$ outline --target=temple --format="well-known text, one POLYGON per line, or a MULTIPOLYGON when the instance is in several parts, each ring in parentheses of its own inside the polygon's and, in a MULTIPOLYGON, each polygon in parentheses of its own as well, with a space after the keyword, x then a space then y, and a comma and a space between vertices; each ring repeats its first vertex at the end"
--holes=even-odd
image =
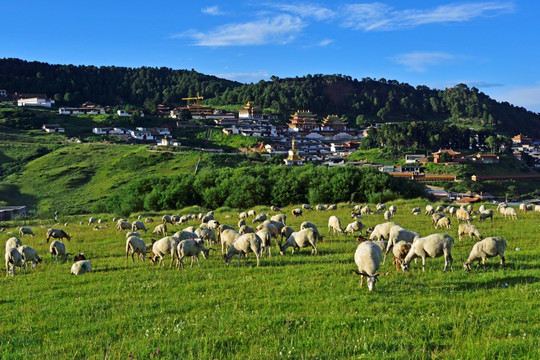
POLYGON ((291 117, 290 122, 288 125, 290 131, 303 132, 309 132, 317 129, 318 128, 316 120, 316 114, 312 114, 309 110, 307 111, 303 110, 299 110, 294 113, 291 117))
POLYGON ((336 115, 328 115, 327 117, 323 119, 321 127, 321 131, 345 131, 346 129, 346 122, 341 118, 336 115))
POLYGON ((302 165, 304 161, 304 158, 298 155, 298 151, 295 147, 295 140, 293 137, 292 142, 292 146, 291 150, 289 150, 288 154, 290 155, 285 159, 284 160, 285 164, 289 166, 294 165, 302 165))
POLYGON ((263 113, 261 108, 255 105, 252 101, 248 101, 246 105, 241 109, 239 111, 238 118, 241 119, 254 119, 259 120, 263 119, 263 113))

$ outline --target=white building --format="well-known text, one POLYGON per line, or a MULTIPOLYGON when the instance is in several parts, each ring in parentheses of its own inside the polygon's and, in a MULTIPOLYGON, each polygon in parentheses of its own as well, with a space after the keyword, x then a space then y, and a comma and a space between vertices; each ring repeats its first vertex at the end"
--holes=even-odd
POLYGON ((29 106, 33 106, 50 108, 54 101, 49 99, 38 97, 35 97, 31 98, 21 98, 17 100, 17 106, 23 106, 21 107, 29 106))
POLYGON ((79 108, 61 107, 63 108, 59 108, 59 114, 64 115, 76 115, 80 114, 91 115, 95 115, 106 114, 105 109, 101 108, 79 108))
POLYGON ((42 127, 42 129, 46 131, 48 133, 64 133, 65 131, 65 129, 61 127, 57 124, 44 124, 42 127))

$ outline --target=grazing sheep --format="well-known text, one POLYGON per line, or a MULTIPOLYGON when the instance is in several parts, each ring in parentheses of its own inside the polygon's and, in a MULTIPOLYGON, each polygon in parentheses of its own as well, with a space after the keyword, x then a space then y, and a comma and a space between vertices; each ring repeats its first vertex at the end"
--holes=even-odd
POLYGON ((196 229, 194 226, 191 226, 184 228, 183 231, 194 233, 196 229))
POLYGON ((240 234, 255 233, 255 231, 253 227, 245 225, 244 225, 239 228, 239 232, 240 234))
MULTIPOLYGON (((293 228, 289 227, 283 227, 280 233, 281 235, 280 241, 278 245, 279 245, 280 248, 283 242, 283 238, 287 239, 289 238, 291 234, 295 232, 293 228)), ((318 233, 318 230, 317 231, 318 233)))
POLYGON ((225 224, 222 224, 218 226, 217 230, 218 238, 218 242, 219 240, 219 234, 225 230, 229 229, 234 230, 236 230, 234 226, 225 224))
POLYGON ((284 223, 283 223, 280 221, 271 220, 267 220, 262 223, 264 224, 268 224, 272 225, 276 228, 278 233, 280 232, 283 227, 285 227, 284 223))
POLYGON ((78 254, 74 256, 73 260, 74 262, 84 260, 86 260, 86 258, 84 254, 85 253, 79 252, 78 253, 78 254))
POLYGON ((312 206, 311 208, 310 204, 303 204, 302 207, 303 210, 312 210, 312 206))
MULTIPOLYGON (((314 230, 317 237, 317 240, 322 242, 323 241, 323 237, 320 233, 317 227, 314 223, 308 221, 304 221, 301 225, 299 230, 303 230, 307 228, 310 228, 314 230)), ((290 237, 290 234, 289 235, 290 237)), ((288 239, 288 236, 287 237, 288 239)))
POLYGON ((36 268, 37 264, 42 262, 42 258, 40 258, 35 249, 27 245, 22 245, 17 248, 17 249, 21 254, 26 268, 31 261, 32 265, 32 268, 36 268))
POLYGON ((191 268, 193 265, 194 259, 197 259, 198 266, 200 266, 199 254, 202 253, 204 259, 207 259, 209 256, 209 251, 214 250, 213 248, 207 249, 204 245, 204 240, 195 241, 197 240, 184 240, 179 242, 176 249, 177 255, 177 262, 176 264, 177 268, 183 267, 184 269, 183 260, 184 257, 191 256, 191 268))
POLYGON ((257 259, 257 266, 259 266, 262 246, 262 241, 260 237, 253 233, 249 233, 240 236, 232 243, 224 257, 227 266, 229 265, 231 260, 234 255, 238 254, 238 264, 240 267, 240 259, 243 254, 245 260, 246 265, 247 263, 247 258, 246 254, 250 252, 254 253, 257 259))
POLYGON ((405 241, 399 241, 398 243, 394 245, 393 249, 393 253, 396 267, 396 271, 398 271, 401 266, 401 264, 404 260, 411 248, 411 244, 405 241))
POLYGON ((281 212, 281 209, 279 207, 275 206, 271 206, 270 209, 272 211, 277 212, 281 212))
POLYGON ((232 245, 232 244, 237 238, 241 236, 241 234, 240 234, 233 229, 224 229, 219 235, 219 242, 221 243, 222 251, 222 255, 226 253, 224 252, 229 249, 227 248, 232 245))
POLYGON ((392 216, 394 216, 397 212, 397 207, 395 205, 391 205, 388 210, 389 210, 392 216))
POLYGON ((382 211, 387 209, 386 204, 377 203, 379 204, 376 205, 376 210, 378 211, 382 211))
POLYGON ((211 229, 216 230, 220 225, 220 223, 216 220, 212 220, 208 221, 208 228, 211 229))
POLYGON ((497 211, 499 211, 501 215, 504 215, 504 211, 507 207, 508 205, 506 203, 502 202, 500 203, 499 203, 497 207, 497 211))
POLYGON ((294 250, 297 249, 310 246, 312 247, 311 255, 318 254, 318 250, 316 246, 317 236, 313 228, 307 228, 297 232, 293 232, 288 238, 286 242, 280 247, 280 254, 284 256, 288 247, 293 247, 292 254, 294 254, 294 250))
POLYGON ((244 225, 246 225, 245 219, 240 219, 242 220, 239 220, 237 225, 238 227, 239 228, 244 225))
POLYGON ((239 212, 238 219, 240 220, 249 218, 248 217, 248 216, 247 212, 241 212, 240 214, 239 212))
POLYGON ((34 237, 34 234, 31 228, 29 227, 20 227, 19 230, 19 234, 22 238, 23 235, 29 235, 33 237, 34 237))
POLYGON ((202 223, 207 223, 214 219, 213 214, 212 216, 206 215, 202 217, 201 220, 202 223))
POLYGON ((384 219, 388 221, 392 217, 392 213, 389 211, 385 211, 383 217, 384 215, 384 219))
POLYGON ((447 211, 449 211, 447 212, 451 215, 450 216, 454 217, 455 213, 456 215, 457 209, 455 207, 451 206, 449 206, 447 211))
POLYGON ((269 219, 272 221, 275 221, 280 222, 284 225, 286 225, 287 216, 284 214, 278 214, 273 216, 269 219))
POLYGON ((435 212, 444 212, 444 207, 443 205, 439 205, 435 208, 435 212))
POLYGON ((380 248, 381 248, 381 251, 384 251, 386 249, 388 242, 383 240, 377 240, 375 241, 371 241, 372 243, 376 245, 380 248))
POLYGON ((348 234, 354 235, 354 233, 355 231, 359 231, 361 236, 362 234, 362 230, 367 227, 361 222, 359 221, 355 221, 353 222, 348 224, 345 229, 344 232, 348 234))
POLYGON ((337 210, 338 207, 337 204, 330 204, 332 205, 328 205, 327 208, 328 211, 333 210, 337 210))
POLYGON ((137 216, 137 220, 141 220, 142 219, 142 215, 141 214, 137 216))
POLYGON ((337 232, 340 234, 343 233, 343 229, 342 229, 340 220, 337 216, 333 215, 329 217, 328 224, 328 234, 332 229, 334 234, 337 232))
POLYGON ((446 217, 442 217, 444 218, 439 219, 435 225, 435 229, 442 228, 450 229, 451 225, 451 221, 450 218, 446 217))
POLYGON ((517 213, 515 209, 511 207, 507 207, 504 211, 504 216, 505 218, 510 217, 512 219, 517 219, 517 213))
POLYGON ((316 206, 316 210, 319 211, 325 211, 326 209, 326 205, 325 205, 320 204, 316 206))
POLYGON ((130 231, 126 233, 126 239, 130 237, 131 236, 142 237, 142 235, 138 232, 134 232, 130 231))
POLYGON ((297 217, 302 216, 303 210, 300 208, 294 208, 296 209, 292 209, 291 212, 294 217, 297 217))
POLYGON ((154 221, 154 219, 152 218, 147 218, 149 217, 145 218, 144 222, 147 223, 153 223, 154 221))
POLYGON ((50 238, 61 239, 65 238, 69 241, 71 240, 71 236, 68 235, 65 231, 61 229, 57 229, 49 228, 46 232, 46 240, 48 244, 50 238))
POLYGON ((88 226, 89 225, 93 224, 96 220, 94 217, 90 217, 88 222, 88 226))
POLYGON ((382 259, 382 252, 379 246, 369 241, 365 241, 358 245, 354 257, 355 262, 358 269, 353 272, 361 276, 360 287, 363 287, 364 278, 366 277, 369 291, 373 291, 375 287, 375 283, 378 281, 378 277, 383 274, 377 272, 380 266, 382 259))
MULTIPOLYGON (((260 229, 256 234, 261 240, 262 251, 264 251, 266 257, 271 257, 271 249, 272 241, 271 243, 272 236, 268 230, 266 229, 260 229)), ((262 252, 261 255, 262 257, 262 252)))
POLYGON ((398 242, 403 241, 411 244, 416 240, 420 238, 420 236, 417 232, 409 231, 399 227, 393 227, 390 232, 388 240, 387 245, 383 251, 385 252, 383 261, 383 265, 386 262, 387 255, 390 251, 398 242))
POLYGON ((369 206, 370 205, 365 205, 367 206, 362 207, 360 211, 360 214, 363 216, 371 214, 372 212, 369 206))
POLYGON ((434 211, 434 207, 431 205, 426 205, 425 209, 426 211, 425 210, 425 215, 433 215, 434 211))
POLYGON ((458 233, 459 241, 462 241, 463 234, 469 236, 472 240, 475 235, 479 240, 483 239, 483 236, 475 226, 471 224, 460 224, 458 228, 458 233))
POLYGON ((166 223, 161 223, 156 226, 152 232, 152 234, 162 234, 163 236, 167 236, 167 232, 168 232, 166 223))
POLYGON ((168 236, 156 241, 154 244, 153 243, 151 258, 152 263, 155 265, 158 258, 159 258, 159 264, 162 265, 163 263, 163 259, 165 255, 170 254, 171 256, 171 260, 170 267, 172 267, 175 259, 176 254, 177 246, 180 241, 179 239, 175 237, 168 236))
POLYGON ((139 254, 139 258, 143 260, 143 262, 146 256, 147 247, 143 239, 140 238, 135 236, 130 236, 126 241, 126 261, 128 261, 129 254, 131 253, 132 261, 133 263, 134 261, 134 256, 135 254, 139 254))
POLYGON ((487 218, 491 218, 492 223, 493 221, 493 210, 491 209, 483 209, 485 210, 480 210, 479 215, 479 221, 482 222, 486 220, 487 218))
POLYGON ((535 205, 534 210, 534 212, 540 212, 540 205, 535 205))
POLYGON ((213 244, 216 240, 216 234, 214 230, 213 229, 205 228, 200 228, 195 230, 195 234, 197 234, 199 238, 209 243, 209 244, 213 244))
POLYGON ((143 231, 146 233, 147 231, 146 227, 144 223, 145 222, 140 221, 136 221, 132 223, 132 227, 131 230, 134 231, 142 230, 143 231))
POLYGON ((486 206, 482 204, 483 205, 480 205, 478 212, 478 213, 482 213, 481 212, 486 210, 486 206))
POLYGON ((184 230, 180 230, 173 235, 173 237, 177 238, 179 241, 189 239, 195 239, 200 237, 195 233, 190 231, 184 230))
POLYGON ((58 258, 60 257, 64 263, 67 261, 68 255, 71 255, 70 254, 66 252, 65 244, 62 242, 57 240, 53 240, 50 245, 50 249, 51 259, 55 256, 57 264, 58 262, 58 258))
POLYGON ((435 226, 436 226, 437 222, 442 218, 446 217, 447 216, 441 213, 434 213, 432 216, 432 225, 435 226))
POLYGON ((87 260, 82 260, 74 263, 71 268, 71 274, 74 275, 81 275, 92 271, 91 263, 87 260))
POLYGON ((10 237, 6 242, 6 247, 5 245, 6 253, 12 248, 16 248, 23 245, 21 240, 15 237, 10 237))
POLYGON ((413 215, 417 215, 421 214, 421 209, 420 207, 416 207, 412 209, 411 214, 413 215))
POLYGON ((22 255, 16 247, 15 247, 8 249, 5 254, 6 277, 9 276, 10 268, 11 266, 11 272, 12 276, 15 276, 16 274, 15 268, 16 266, 20 268, 20 271, 22 271, 23 259, 22 255))
POLYGON ((248 217, 255 217, 257 214, 256 210, 252 210, 254 209, 250 210, 247 213, 248 217))
POLYGON ((163 215, 162 218, 162 223, 171 223, 169 224, 173 225, 172 218, 168 215, 163 215))
POLYGON ((121 219, 117 221, 116 229, 119 230, 127 230, 131 231, 132 227, 132 224, 125 220, 121 219))
POLYGON ((389 239, 390 232, 395 228, 398 229, 402 229, 404 228, 394 222, 387 222, 385 223, 376 225, 371 233, 369 239, 374 241, 375 237, 378 240, 385 239, 389 239))
POLYGON ((456 217, 458 221, 465 221, 468 223, 470 223, 470 215, 468 211, 460 208, 456 212, 456 217))
POLYGON ((469 256, 466 262, 464 262, 464 270, 467 271, 471 270, 471 266, 474 261, 478 259, 478 267, 481 260, 485 269, 485 263, 487 259, 499 255, 500 259, 500 263, 503 268, 505 265, 505 260, 504 253, 506 249, 507 244, 504 238, 498 237, 489 237, 474 244, 469 256))
POLYGON ((266 214, 262 213, 258 214, 257 214, 252 221, 253 224, 258 223, 264 222, 267 218, 266 214))
POLYGON ((446 272, 449 264, 452 271, 453 267, 453 259, 451 255, 452 246, 455 240, 448 234, 433 234, 419 239, 414 242, 408 254, 401 265, 402 271, 408 271, 410 267, 410 262, 414 259, 418 257, 422 258, 422 270, 425 271, 425 265, 426 257, 436 258, 445 255, 445 265, 443 271, 446 272))
POLYGON ((105 229, 109 226, 105 225, 95 225, 93 229, 94 231, 103 230, 101 229, 105 229))
POLYGON ((473 206, 472 204, 468 204, 466 208, 470 215, 472 213, 474 209, 473 210, 473 206))
POLYGON ((263 229, 267 230, 270 234, 272 238, 273 237, 277 238, 279 235, 279 231, 277 227, 271 223, 270 222, 266 223, 266 222, 262 224, 259 224, 255 230, 258 231, 262 230, 263 229))
POLYGON ((527 211, 527 205, 524 203, 520 203, 519 206, 519 211, 523 213, 526 213, 527 211))

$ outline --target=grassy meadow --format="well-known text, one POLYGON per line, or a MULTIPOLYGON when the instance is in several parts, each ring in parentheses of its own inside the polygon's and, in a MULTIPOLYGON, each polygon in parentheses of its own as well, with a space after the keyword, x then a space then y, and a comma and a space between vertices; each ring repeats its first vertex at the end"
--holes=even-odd
MULTIPOLYGON (((238 266, 237 258, 226 268, 218 245, 208 260, 201 259, 201 266, 179 270, 167 267, 153 266, 149 261, 133 263, 125 257, 125 233, 115 230, 111 214, 96 214, 92 216, 107 220, 109 227, 97 231, 87 224, 89 216, 64 217, 58 221, 34 220, 23 223, 33 228, 36 237, 22 237, 23 243, 33 246, 44 259, 37 267, 14 277, 0 276, 0 359, 149 359, 375 359, 539 359, 540 331, 540 253, 539 249, 540 213, 519 214, 517 221, 505 220, 496 212, 493 222, 474 223, 485 236, 502 236, 507 240, 506 269, 499 268, 499 258, 490 259, 486 268, 465 273, 459 259, 466 259, 474 242, 467 238, 458 242, 456 220, 452 217, 452 228, 446 231, 456 239, 453 250, 454 272, 442 273, 444 258, 427 259, 426 272, 413 262, 409 273, 396 272, 391 260, 381 267, 382 271, 395 271, 379 279, 374 292, 359 287, 360 277, 350 272, 355 269, 353 257, 357 244, 353 236, 327 234, 327 218, 333 214, 340 218, 343 226, 352 221, 349 215, 353 205, 340 204, 337 211, 325 212, 309 211, 299 218, 290 216, 291 206, 281 209, 288 215, 287 224, 297 230, 303 220, 316 223, 325 238, 318 246, 320 255, 310 256, 310 249, 302 249, 299 254, 281 256, 274 245, 272 258, 262 258, 260 267, 256 267, 254 255, 249 256, 247 265, 238 266), (82 276, 70 276, 71 263, 59 264, 51 262, 45 237, 46 226, 62 227, 73 239, 65 245, 69 252, 84 251, 92 264, 93 272, 82 276)), ((412 207, 427 205, 425 200, 393 201, 399 210, 393 221, 424 236, 435 232, 429 216, 410 214, 412 207)), ((238 210, 222 208, 215 211, 218 222, 236 225, 238 210)), ((0 239, 5 242, 22 222, 6 223, 0 239)), ((143 237, 148 242, 162 214, 144 213, 143 217, 152 217, 156 220, 143 237)), ((384 222, 382 213, 364 217, 363 223, 369 226, 384 222)), ((176 211, 180 214, 206 212, 196 207, 176 211)), ((197 223, 193 221, 185 225, 169 226, 169 233, 197 223)), ((257 212, 271 213, 267 207, 256 207, 257 212)))

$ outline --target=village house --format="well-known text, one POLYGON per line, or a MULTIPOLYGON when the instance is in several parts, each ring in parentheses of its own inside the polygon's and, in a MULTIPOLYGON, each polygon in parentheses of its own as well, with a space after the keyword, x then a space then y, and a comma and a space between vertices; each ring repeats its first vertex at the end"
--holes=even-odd
POLYGON ((418 163, 422 161, 424 159, 426 159, 426 155, 422 154, 406 154, 405 157, 405 163, 409 164, 414 163, 418 163))
POLYGON ((181 145, 179 141, 174 139, 171 139, 166 137, 164 138, 163 138, 157 142, 157 146, 179 146, 181 145))
POLYGON ((55 103, 55 101, 51 99, 47 98, 46 94, 21 94, 15 93, 14 98, 17 102, 17 106, 24 107, 30 106, 33 107, 42 107, 51 108, 51 105, 55 103))
POLYGON ((453 151, 452 149, 440 149, 440 150, 432 154, 434 158, 433 162, 436 163, 464 163, 466 160, 461 156, 461 153, 453 151), (441 155, 443 154, 447 154, 449 155, 449 159, 450 161, 445 162, 441 160, 441 155))
POLYGON ((43 124, 42 127, 42 129, 48 133, 64 133, 65 131, 65 129, 58 124, 43 124))
POLYGON ((79 108, 71 107, 62 107, 60 108, 59 109, 59 114, 62 115, 77 115, 81 114, 88 115, 101 115, 106 114, 105 110, 104 108, 86 107, 77 107, 79 108))
POLYGON ((26 216, 26 206, 1 206, 0 209, 0 221, 12 221, 15 216, 19 216, 23 217, 26 216))
MULTIPOLYGON (((135 114, 135 110, 117 110, 117 115, 121 117, 131 117, 135 114)), ((139 114, 140 117, 144 117, 144 113, 142 110, 138 110, 139 114)))

